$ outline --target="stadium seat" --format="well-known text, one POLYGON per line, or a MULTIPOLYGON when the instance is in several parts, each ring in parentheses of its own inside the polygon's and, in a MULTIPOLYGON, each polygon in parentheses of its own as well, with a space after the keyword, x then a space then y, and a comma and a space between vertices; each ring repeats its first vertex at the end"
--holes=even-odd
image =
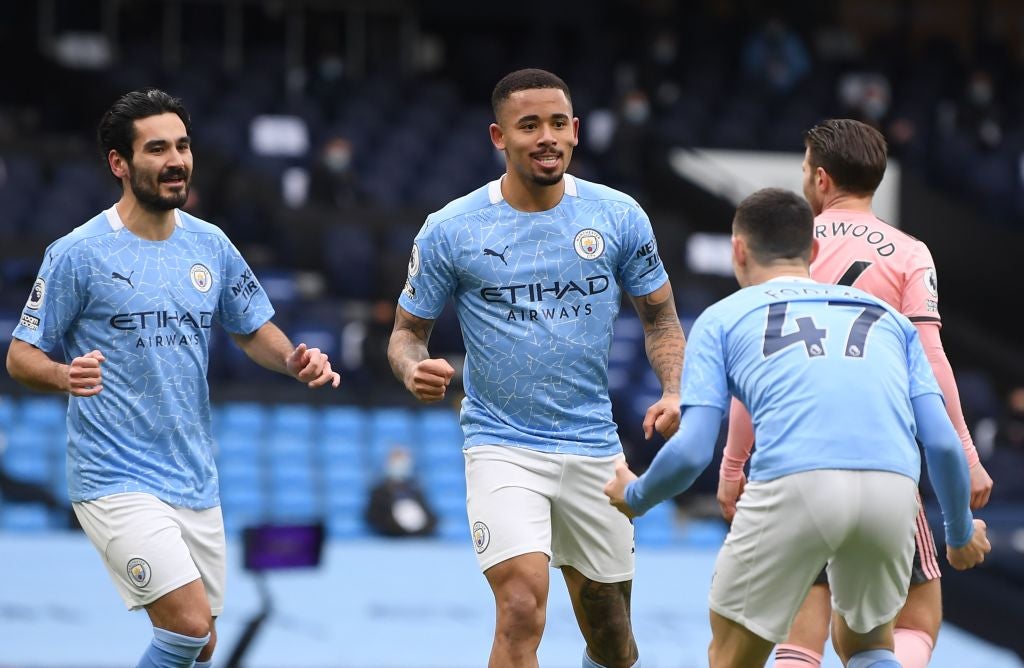
POLYGON ((33 483, 46 486, 48 489, 52 483, 54 466, 44 450, 36 450, 20 447, 8 447, 3 453, 3 468, 8 475, 20 482, 33 483))
POLYGON ((222 405, 220 427, 223 433, 234 432, 245 433, 255 437, 263 433, 267 420, 267 411, 263 405, 253 402, 230 402, 222 405))
POLYGON ((6 531, 24 533, 35 533, 48 531, 51 527, 51 520, 49 511, 43 504, 33 503, 14 503, 5 501, 0 508, 0 528, 6 531))
POLYGON ((56 397, 28 397, 21 400, 21 406, 18 418, 20 423, 32 426, 40 430, 65 429, 67 414, 67 400, 56 397))
POLYGON ((299 521, 309 521, 322 517, 324 513, 320 499, 313 490, 301 487, 293 487, 286 489, 278 489, 273 492, 270 508, 270 515, 273 520, 290 522, 299 521))

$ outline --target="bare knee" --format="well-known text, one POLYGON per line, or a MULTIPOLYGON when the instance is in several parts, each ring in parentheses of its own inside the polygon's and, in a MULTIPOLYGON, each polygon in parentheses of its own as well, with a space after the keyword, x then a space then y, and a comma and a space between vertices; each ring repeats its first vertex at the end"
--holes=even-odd
POLYGON ((212 621, 210 617, 199 614, 182 614, 170 624, 162 627, 171 632, 194 638, 202 638, 210 634, 212 639, 212 621))
POLYGON ((497 625, 499 633, 517 637, 541 636, 545 622, 545 614, 544 599, 526 587, 511 587, 497 596, 496 604, 497 608, 497 625))

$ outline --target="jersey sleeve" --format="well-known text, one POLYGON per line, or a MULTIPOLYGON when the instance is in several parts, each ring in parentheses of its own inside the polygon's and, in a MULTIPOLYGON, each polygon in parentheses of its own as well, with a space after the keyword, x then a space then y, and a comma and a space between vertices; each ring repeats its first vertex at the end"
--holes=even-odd
POLYGON ((659 254, 657 244, 649 218, 639 206, 630 206, 625 220, 627 227, 623 234, 624 241, 617 269, 622 287, 627 293, 633 296, 647 295, 659 288, 669 279, 659 254))
POLYGON ((908 257, 908 263, 905 269, 905 283, 901 296, 900 311, 914 322, 941 321, 938 306, 938 291, 937 276, 930 250, 922 243, 918 243, 908 257))
POLYGON ((222 252, 222 276, 217 315, 222 325, 228 332, 236 334, 249 334, 255 331, 274 316, 274 310, 269 299, 252 270, 236 248, 230 241, 225 240, 225 245, 222 252))
POLYGON ((725 363, 723 334, 718 323, 705 312, 695 320, 688 341, 682 376, 681 406, 708 406, 720 409, 724 413, 729 409, 730 399, 725 363))
POLYGON ((403 309, 415 316, 426 319, 437 319, 449 298, 454 294, 457 284, 457 277, 449 243, 439 224, 433 224, 429 219, 415 238, 411 252, 406 283, 398 302, 403 309))
POLYGON ((43 262, 13 334, 15 338, 26 342, 46 352, 53 350, 84 308, 84 275, 79 276, 79 271, 84 271, 84 263, 74 261, 71 251, 59 252, 52 244, 46 251, 43 262))
POLYGON ((908 323, 904 328, 907 343, 906 350, 908 366, 910 399, 914 399, 925 394, 937 394, 943 396, 937 380, 922 345, 916 328, 908 323))

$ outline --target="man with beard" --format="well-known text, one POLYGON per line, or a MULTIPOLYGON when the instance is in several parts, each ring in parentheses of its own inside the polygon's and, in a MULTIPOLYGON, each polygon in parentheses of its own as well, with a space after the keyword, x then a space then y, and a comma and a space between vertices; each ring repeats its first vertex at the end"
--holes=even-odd
POLYGON ((489 666, 536 666, 549 588, 549 566, 561 569, 586 646, 581 665, 626 668, 640 665, 630 620, 630 596, 634 565, 632 524, 607 504, 600 489, 623 456, 608 396, 607 356, 623 289, 628 293, 643 323, 649 360, 662 385, 664 395, 648 409, 643 426, 648 439, 655 430, 667 438, 678 428, 679 385, 685 341, 648 217, 632 197, 566 174, 579 131, 566 83, 550 72, 528 68, 508 74, 496 85, 491 98, 496 121, 489 126, 491 143, 505 155, 506 174, 430 215, 416 238, 388 349, 395 374, 416 398, 427 403, 442 400, 455 371, 446 359, 430 357, 427 345, 432 326, 449 298, 453 298, 467 348, 461 421, 465 437, 468 515, 475 552, 496 601, 496 625, 489 666))
POLYGON ((155 635, 138 666, 163 668, 210 665, 215 642, 214 620, 222 609, 225 578, 225 539, 212 446, 209 391, 206 378, 211 324, 217 320, 249 357, 266 368, 291 376, 313 388, 341 382, 324 353, 301 344, 296 347, 270 320, 275 312, 254 274, 220 229, 177 209, 186 202, 193 164, 189 116, 181 101, 159 90, 149 89, 125 94, 103 116, 97 133, 101 152, 124 193, 114 205, 49 246, 8 352, 7 368, 12 377, 35 390, 68 393, 68 473, 70 498, 82 527, 101 556, 128 609, 146 608, 155 635), (61 343, 68 363, 55 361, 47 354, 61 343))

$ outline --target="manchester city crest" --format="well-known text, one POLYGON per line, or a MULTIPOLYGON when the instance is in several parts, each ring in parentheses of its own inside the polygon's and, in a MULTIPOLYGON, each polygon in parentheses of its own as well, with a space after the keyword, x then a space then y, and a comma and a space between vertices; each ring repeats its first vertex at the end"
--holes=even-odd
POLYGON ((127 570, 129 578, 134 585, 140 588, 144 588, 150 581, 152 575, 150 566, 144 559, 135 557, 129 560, 127 564, 127 570))
POLYGON ((574 247, 578 255, 585 260, 593 260, 599 257, 603 254, 605 246, 605 242, 602 235, 596 230, 587 228, 577 233, 574 240, 574 247))
POLYGON ((190 278, 193 285, 198 291, 204 293, 209 292, 212 286, 212 275, 209 269, 204 265, 200 263, 192 264, 190 271, 190 278))
POLYGON ((490 538, 488 526, 482 522, 478 521, 473 524, 472 535, 475 549, 478 554, 484 552, 489 545, 490 538))

